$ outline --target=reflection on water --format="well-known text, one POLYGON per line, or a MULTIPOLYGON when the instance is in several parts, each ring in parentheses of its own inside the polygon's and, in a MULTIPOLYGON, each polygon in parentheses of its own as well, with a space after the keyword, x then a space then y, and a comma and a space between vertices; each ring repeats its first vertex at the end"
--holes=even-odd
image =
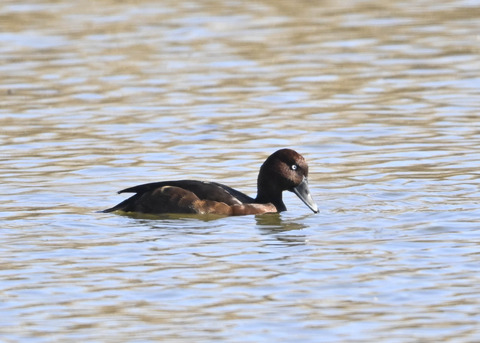
POLYGON ((479 340, 478 178, 480 135, 478 125, 480 77, 478 4, 468 1, 353 2, 349 4, 275 1, 131 2, 32 2, 23 4, 7 0, 0 5, 0 128, 0 146, 2 242, 0 246, 2 310, 1 335, 5 342, 98 341, 183 341, 274 342, 294 341, 416 342, 420 341, 471 342, 479 340), (265 158, 280 147, 291 147, 306 157, 310 166, 309 185, 321 211, 315 216, 292 194, 285 193, 286 213, 239 217, 120 216, 95 212, 123 199, 114 192, 135 184, 172 179, 201 179, 222 182, 254 197, 258 170, 265 158))
POLYGON ((285 219, 281 214, 271 213, 273 214, 261 215, 256 215, 255 217, 257 226, 261 230, 265 230, 265 232, 278 232, 294 230, 298 230, 305 229, 307 226, 297 221, 303 221, 310 216, 310 214, 306 215, 302 218, 285 219))

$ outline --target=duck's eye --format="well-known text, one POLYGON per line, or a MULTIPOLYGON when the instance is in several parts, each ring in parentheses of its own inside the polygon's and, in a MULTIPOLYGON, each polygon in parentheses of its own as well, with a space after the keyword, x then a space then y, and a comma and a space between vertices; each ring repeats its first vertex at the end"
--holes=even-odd
POLYGON ((291 169, 293 170, 297 170, 298 166, 296 164, 292 164, 294 165, 291 165, 291 169))

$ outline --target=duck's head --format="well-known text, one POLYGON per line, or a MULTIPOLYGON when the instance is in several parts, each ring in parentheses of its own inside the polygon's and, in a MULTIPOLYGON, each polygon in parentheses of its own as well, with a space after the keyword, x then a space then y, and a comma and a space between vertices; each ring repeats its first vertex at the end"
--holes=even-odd
POLYGON ((311 195, 308 186, 308 165, 303 156, 299 154, 295 151, 290 149, 281 149, 270 155, 261 167, 257 183, 258 189, 257 201, 262 202, 270 202, 274 204, 279 212, 287 210, 282 199, 282 192, 286 190, 293 192, 316 214, 318 212, 318 208, 311 195))

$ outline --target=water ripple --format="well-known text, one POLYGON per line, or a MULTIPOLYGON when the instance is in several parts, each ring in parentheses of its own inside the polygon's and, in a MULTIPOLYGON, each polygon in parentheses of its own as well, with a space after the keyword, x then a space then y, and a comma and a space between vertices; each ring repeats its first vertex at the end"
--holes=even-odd
POLYGON ((74 2, 19 4, 8 0, 2 7, 0 113, 0 170, 2 184, 1 309, 4 314, 0 329, 4 342, 98 341, 103 342, 133 341, 260 342, 416 342, 421 341, 474 342, 480 334, 478 271, 479 166, 478 91, 478 15, 477 3, 469 1, 331 4, 316 6, 306 2, 161 2, 104 2, 87 5, 74 2), (313 216, 293 194, 285 194, 287 213, 229 218, 167 216, 157 219, 96 213, 125 198, 114 192, 139 183, 170 179, 195 178, 223 182, 254 196, 259 165, 272 151, 287 146, 302 152, 310 163, 309 183, 322 212, 313 216))

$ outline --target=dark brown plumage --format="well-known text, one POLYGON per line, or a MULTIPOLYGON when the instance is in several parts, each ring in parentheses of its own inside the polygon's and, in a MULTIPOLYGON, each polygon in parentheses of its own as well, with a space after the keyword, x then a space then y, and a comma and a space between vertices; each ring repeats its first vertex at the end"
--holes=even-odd
POLYGON ((257 181, 258 193, 256 198, 254 199, 234 189, 219 183, 190 180, 167 181, 144 184, 125 189, 118 193, 137 193, 114 207, 102 211, 107 212, 120 211, 154 214, 171 213, 186 213, 232 215, 256 214, 285 211, 286 207, 282 198, 282 194, 285 190, 294 192, 313 212, 318 213, 318 208, 310 194, 307 181, 308 173, 308 166, 303 156, 290 149, 281 149, 270 155, 261 167, 257 181))

